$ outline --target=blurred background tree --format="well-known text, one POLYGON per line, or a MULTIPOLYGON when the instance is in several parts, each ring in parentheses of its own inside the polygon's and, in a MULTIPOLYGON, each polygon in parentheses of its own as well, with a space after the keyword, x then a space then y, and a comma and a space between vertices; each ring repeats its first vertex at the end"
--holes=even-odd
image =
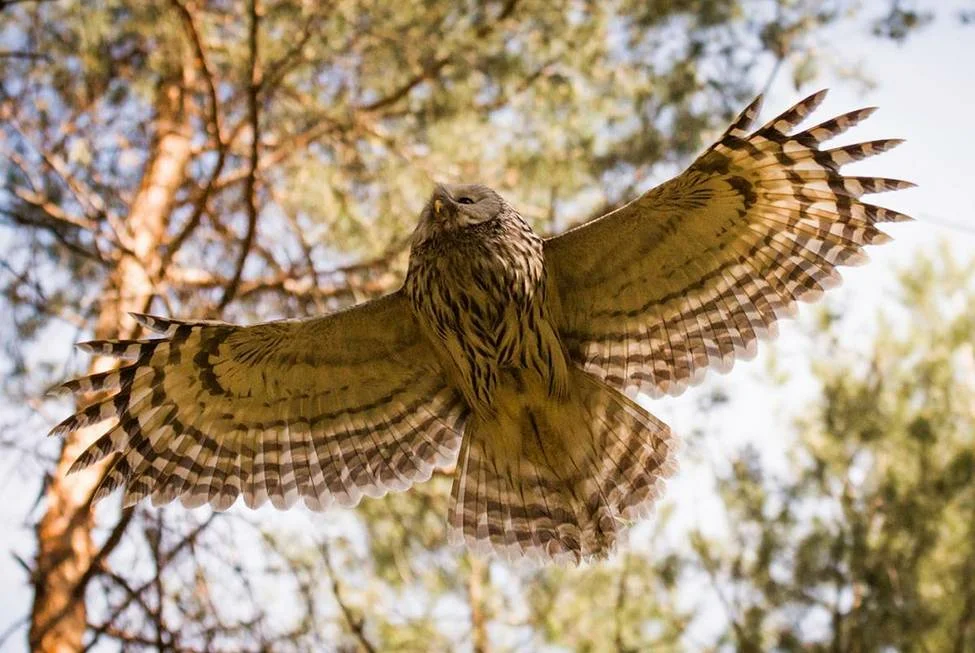
MULTIPOLYGON (((616 0, 609 2, 519 0, 401 3, 361 0, 154 0, 150 2, 0 0, 0 285, 3 303, 3 454, 37 500, 24 499, 25 523, 34 534, 33 559, 19 558, 34 604, 0 638, 24 635, 35 650, 425 650, 560 647, 585 650, 681 650, 699 614, 684 601, 688 578, 705 576, 751 597, 734 603, 721 641, 757 650, 809 641, 801 632, 789 641, 790 616, 828 588, 843 595, 831 627, 842 650, 876 650, 876 640, 861 639, 891 609, 902 622, 927 616, 933 644, 948 622, 896 605, 926 596, 921 586, 957 565, 937 523, 895 526, 882 517, 906 509, 906 500, 961 515, 964 462, 932 462, 957 475, 951 500, 904 495, 935 490, 910 476, 878 489, 852 488, 832 521, 807 522, 790 506, 772 520, 761 502, 774 490, 745 456, 725 485, 728 510, 770 543, 759 549, 721 546, 700 535, 691 550, 650 543, 594 568, 531 570, 473 559, 445 545, 443 517, 449 482, 444 475, 413 491, 322 515, 137 508, 121 512, 110 500, 93 516, 86 505, 103 469, 65 477, 86 433, 59 443, 37 437, 69 409, 43 392, 64 378, 110 363, 72 356, 70 342, 138 334, 126 311, 251 321, 327 311, 392 290, 402 278, 410 229, 434 181, 480 180, 507 195, 543 231, 556 231, 612 207, 683 163, 768 80, 787 68, 797 89, 816 77, 822 28, 849 19, 861 6, 852 0, 616 0), (888 550, 905 576, 895 583, 873 567, 888 550), (870 529, 892 530, 886 545, 870 529), (793 574, 771 577, 772 562, 793 574)), ((868 445, 851 419, 875 420, 873 447, 921 446, 919 432, 943 455, 947 413, 924 416, 926 396, 909 398, 888 416, 865 413, 851 403, 867 391, 840 384, 825 397, 819 444, 803 440, 787 493, 804 506, 822 504, 855 462, 845 447, 868 445), (878 437, 903 426, 905 436, 878 437)), ((928 22, 937 3, 890 2, 873 5, 875 37, 901 39, 928 22)), ((875 392, 903 392, 888 378, 875 392)), ((961 625, 973 609, 970 600, 954 619, 961 625)), ((669 523, 666 511, 653 524, 657 534, 669 523)))
POLYGON ((822 360, 815 371, 822 384, 821 398, 800 421, 798 438, 785 469, 770 473, 759 464, 757 452, 745 449, 719 485, 731 535, 715 540, 698 533, 693 539, 693 555, 682 556, 682 563, 709 576, 722 598, 731 627, 722 638, 738 651, 975 651, 975 348, 975 264, 962 265, 948 256, 922 259, 901 273, 899 295, 878 321, 876 338, 866 351, 855 351, 838 337, 833 315, 822 310, 820 329, 809 336, 812 357, 822 360))

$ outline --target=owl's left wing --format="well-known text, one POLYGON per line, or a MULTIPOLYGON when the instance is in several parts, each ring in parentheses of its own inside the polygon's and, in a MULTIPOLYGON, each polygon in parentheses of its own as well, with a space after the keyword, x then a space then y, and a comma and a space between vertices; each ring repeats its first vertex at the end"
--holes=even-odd
POLYGON ((162 338, 134 341, 101 341, 86 344, 91 352, 130 360, 125 366, 66 383, 64 387, 82 396, 102 396, 53 429, 63 433, 108 420, 102 434, 79 458, 72 469, 81 469, 117 451, 117 455, 95 495, 95 500, 124 485, 123 504, 130 505, 149 495, 156 505, 178 498, 188 507, 209 503, 217 509, 228 508, 240 494, 252 508, 269 500, 278 508, 290 507, 300 496, 310 509, 323 509, 333 502, 354 506, 363 494, 374 496, 429 478, 433 467, 450 464, 456 459, 466 409, 460 396, 447 385, 431 348, 424 339, 401 292, 344 311, 311 319, 272 322, 243 327, 219 322, 181 322, 147 316, 136 316, 147 328, 162 333, 162 338))
POLYGON ((716 144, 709 148, 682 174, 653 189, 618 210, 547 241, 544 254, 561 302, 563 340, 576 363, 619 389, 676 394, 700 379, 709 365, 729 369, 736 359, 754 356, 757 338, 774 334, 776 319, 794 314, 796 300, 812 301, 841 280, 835 266, 865 262, 864 246, 889 240, 876 224, 910 219, 906 215, 860 201, 863 194, 906 188, 913 184, 897 180, 842 175, 839 166, 891 149, 900 140, 882 140, 823 150, 820 145, 868 116, 873 109, 855 111, 794 134, 789 134, 825 97, 824 91, 809 97, 756 131, 747 131, 758 112, 760 98, 747 107, 716 144))

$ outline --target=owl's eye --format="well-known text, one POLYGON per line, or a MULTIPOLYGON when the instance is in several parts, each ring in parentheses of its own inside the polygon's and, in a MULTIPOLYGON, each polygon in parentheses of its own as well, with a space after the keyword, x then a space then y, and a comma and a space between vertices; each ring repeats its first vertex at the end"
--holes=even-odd
POLYGON ((457 202, 461 204, 466 204, 470 205, 475 203, 473 199, 469 197, 464 196, 457 199, 457 202))

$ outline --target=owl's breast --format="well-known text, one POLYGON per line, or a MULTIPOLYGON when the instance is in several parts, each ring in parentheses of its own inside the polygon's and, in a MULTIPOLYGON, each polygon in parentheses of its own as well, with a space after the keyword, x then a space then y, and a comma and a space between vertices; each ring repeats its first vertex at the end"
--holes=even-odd
POLYGON ((548 325, 542 240, 532 234, 532 238, 512 238, 509 233, 499 237, 459 242, 451 247, 414 255, 407 281, 407 290, 419 321, 456 373, 465 395, 490 404, 500 373, 506 368, 534 368, 544 379, 549 376, 553 352, 562 353, 555 332, 548 325))

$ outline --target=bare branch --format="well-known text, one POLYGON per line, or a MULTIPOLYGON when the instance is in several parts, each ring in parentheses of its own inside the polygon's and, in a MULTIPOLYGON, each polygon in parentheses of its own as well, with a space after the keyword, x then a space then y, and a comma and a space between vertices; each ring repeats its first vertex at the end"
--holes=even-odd
POLYGON ((8 7, 13 6, 19 4, 25 4, 29 2, 33 2, 39 4, 47 2, 54 2, 57 0, 0 0, 0 11, 8 7))
POLYGON ((259 163, 260 122, 259 117, 259 96, 261 80, 261 71, 259 65, 258 40, 260 15, 259 0, 250 0, 249 52, 250 84, 248 90, 248 116, 251 132, 250 152, 248 172, 245 182, 245 191, 248 221, 245 235, 232 277, 217 307, 217 311, 222 311, 233 299, 238 291, 244 266, 253 244, 258 218, 257 195, 257 174, 259 163))
POLYGON ((360 645, 367 653, 376 653, 376 649, 366 637, 364 631, 364 617, 354 615, 350 607, 345 603, 337 575, 331 561, 327 540, 323 540, 319 545, 319 551, 331 580, 331 589, 338 605, 353 634, 360 645))
POLYGON ((387 95, 375 101, 362 106, 359 110, 365 112, 374 112, 394 104, 406 96, 411 91, 423 82, 433 78, 450 62, 451 56, 443 56, 436 59, 404 84, 387 95))
POLYGON ((79 229, 88 230, 94 232, 97 228, 97 224, 89 219, 74 217, 68 214, 59 206, 44 196, 40 194, 22 187, 13 188, 13 194, 27 204, 41 211, 48 219, 79 229))
POLYGON ((40 60, 49 62, 52 60, 48 55, 41 53, 26 51, 22 51, 0 50, 0 58, 17 59, 40 60))
POLYGON ((28 616, 26 615, 15 620, 2 632, 0 632, 0 647, 2 647, 11 636, 28 623, 28 616))
POLYGON ((193 46, 196 63, 199 68, 205 82, 208 98, 208 116, 209 126, 216 144, 217 158, 210 175, 194 203, 193 212, 181 231, 169 243, 162 257, 161 272, 165 271, 172 259, 199 224, 225 165, 228 145, 223 139, 221 112, 213 76, 210 69, 204 47, 193 17, 181 0, 170 0, 174 7, 180 15, 182 24, 193 46))

